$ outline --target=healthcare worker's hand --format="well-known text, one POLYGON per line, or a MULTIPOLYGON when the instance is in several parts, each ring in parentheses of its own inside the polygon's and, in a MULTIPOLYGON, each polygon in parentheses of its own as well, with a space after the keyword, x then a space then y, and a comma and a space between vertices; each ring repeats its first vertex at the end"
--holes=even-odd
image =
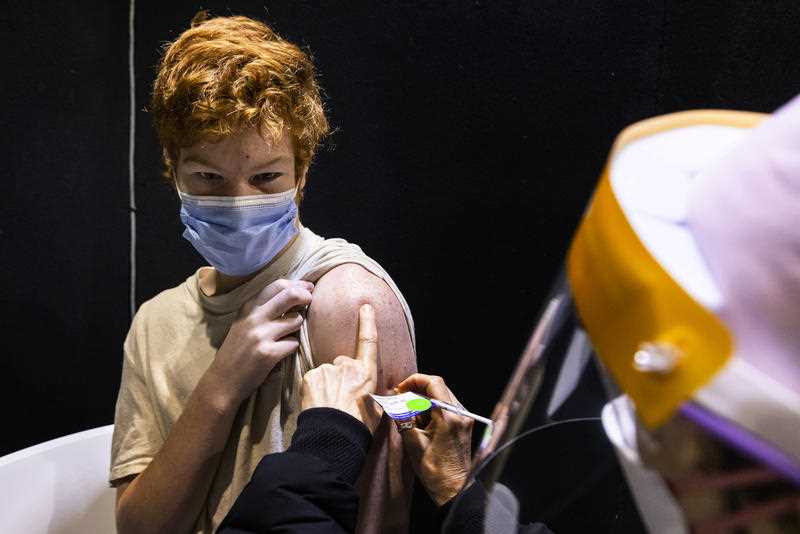
POLYGON ((261 385, 275 366, 285 357, 298 349, 299 343, 294 335, 300 328, 304 320, 300 311, 310 304, 314 287, 312 283, 304 281, 277 280, 266 287, 242 306, 238 317, 233 323, 212 364, 207 372, 211 378, 217 394, 228 406, 237 407, 261 385))
POLYGON ((373 434, 381 418, 380 408, 368 395, 375 392, 377 381, 378 347, 378 337, 374 309, 368 304, 363 304, 359 310, 358 339, 355 357, 340 355, 330 364, 324 364, 307 372, 303 377, 301 406, 303 410, 316 407, 330 407, 346 412, 364 423, 373 434))
MULTIPOLYGON (((416 474, 437 506, 442 506, 451 500, 464 487, 471 462, 471 440, 473 420, 444 410, 433 408, 430 412, 430 421, 425 428, 412 428, 401 432, 404 448, 409 457, 416 474)), ((398 385, 396 389, 399 393, 409 391, 459 406, 459 402, 440 377, 421 374, 414 374, 398 385)))

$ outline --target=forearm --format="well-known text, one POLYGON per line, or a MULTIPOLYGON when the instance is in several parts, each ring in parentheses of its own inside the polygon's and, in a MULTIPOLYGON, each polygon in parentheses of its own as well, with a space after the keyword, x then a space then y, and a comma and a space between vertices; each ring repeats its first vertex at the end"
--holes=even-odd
POLYGON ((117 502, 117 527, 120 534, 167 532, 175 534, 190 532, 205 501, 215 469, 227 441, 238 404, 218 393, 212 378, 206 373, 191 396, 182 414, 174 425, 161 449, 146 469, 132 481, 117 502))
POLYGON ((389 421, 388 424, 386 445, 386 470, 388 481, 388 504, 389 524, 394 526, 397 532, 408 532, 411 505, 414 483, 414 473, 403 447, 401 438, 396 428, 394 421, 389 421))
POLYGON ((384 417, 376 431, 371 449, 358 484, 360 499, 359 521, 358 530, 360 534, 377 532, 384 533, 402 533, 408 531, 409 514, 414 477, 411 467, 404 459, 402 444, 392 422, 388 417, 384 417))

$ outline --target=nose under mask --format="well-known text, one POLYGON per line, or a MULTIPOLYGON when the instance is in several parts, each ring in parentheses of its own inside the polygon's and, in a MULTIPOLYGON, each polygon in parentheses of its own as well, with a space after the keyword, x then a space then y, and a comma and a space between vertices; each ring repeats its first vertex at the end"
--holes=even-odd
POLYGON ((274 259, 277 255, 297 234, 297 206, 294 200, 296 192, 294 188, 284 192, 275 194, 229 197, 191 195, 178 191, 181 202, 180 218, 185 226, 184 236, 205 259, 211 265, 224 274, 238 276, 254 273, 274 259))

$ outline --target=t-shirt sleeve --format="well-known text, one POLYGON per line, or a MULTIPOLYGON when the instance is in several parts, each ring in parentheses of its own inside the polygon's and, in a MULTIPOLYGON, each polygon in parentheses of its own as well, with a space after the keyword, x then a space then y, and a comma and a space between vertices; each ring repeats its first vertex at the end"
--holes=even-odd
POLYGON ((121 383, 116 405, 112 443, 109 481, 112 486, 116 486, 121 479, 141 472, 147 467, 163 444, 164 438, 157 424, 156 413, 147 383, 141 369, 142 360, 137 340, 137 318, 135 318, 124 344, 124 356, 121 383))

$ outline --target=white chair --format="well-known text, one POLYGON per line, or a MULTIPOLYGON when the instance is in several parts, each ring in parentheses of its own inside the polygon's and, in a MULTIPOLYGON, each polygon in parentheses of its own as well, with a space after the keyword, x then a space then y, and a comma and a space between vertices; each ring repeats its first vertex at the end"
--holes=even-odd
POLYGON ((27 448, 0 458, 0 531, 4 534, 115 534, 115 490, 109 487, 107 480, 110 460, 110 447, 113 424, 58 438, 27 448))

